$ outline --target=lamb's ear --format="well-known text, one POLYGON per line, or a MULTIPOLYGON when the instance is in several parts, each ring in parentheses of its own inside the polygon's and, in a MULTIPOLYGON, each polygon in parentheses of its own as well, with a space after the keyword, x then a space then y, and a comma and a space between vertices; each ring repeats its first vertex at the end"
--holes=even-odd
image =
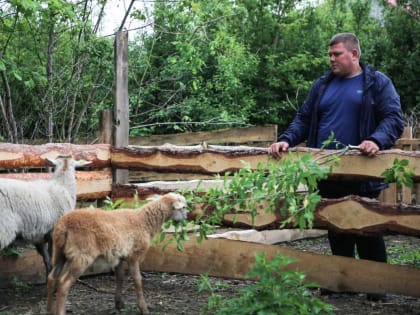
POLYGON ((88 165, 92 163, 92 161, 78 160, 79 161, 75 161, 75 166, 76 168, 81 167, 88 165))
POLYGON ((182 209, 187 207, 187 205, 185 199, 185 198, 181 197, 183 198, 179 197, 181 198, 177 198, 175 202, 174 200, 173 207, 173 208, 177 210, 182 209))

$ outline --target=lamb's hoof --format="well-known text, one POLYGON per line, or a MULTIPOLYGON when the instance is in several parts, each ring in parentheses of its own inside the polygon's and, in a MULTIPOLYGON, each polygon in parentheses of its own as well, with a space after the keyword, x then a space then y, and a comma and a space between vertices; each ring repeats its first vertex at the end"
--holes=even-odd
POLYGON ((377 302, 387 302, 391 299, 389 295, 387 294, 380 294, 374 293, 370 293, 368 294, 367 295, 367 299, 368 301, 377 302))

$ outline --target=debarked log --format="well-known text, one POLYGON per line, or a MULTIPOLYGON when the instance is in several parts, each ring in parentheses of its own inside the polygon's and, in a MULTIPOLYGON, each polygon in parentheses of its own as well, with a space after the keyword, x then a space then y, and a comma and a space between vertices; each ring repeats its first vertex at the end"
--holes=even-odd
POLYGON ((111 146, 108 144, 82 145, 76 145, 68 143, 50 143, 42 145, 27 145, 8 143, 0 143, 0 168, 7 169, 15 169, 29 167, 29 168, 46 167, 52 166, 44 158, 55 158, 59 155, 72 155, 75 160, 86 160, 91 161, 90 167, 110 167, 111 163, 110 154, 111 146))
MULTIPOLYGON (((104 170, 102 171, 76 171, 76 194, 78 200, 101 199, 111 195, 112 189, 112 174, 111 170, 104 170)), ((49 179, 53 173, 4 173, 0 174, 0 178, 8 178, 24 180, 49 179)))
MULTIPOLYGON (((333 154, 339 152, 332 150, 323 150, 301 147, 292 149, 288 152, 283 153, 280 159, 274 160, 267 154, 267 148, 242 146, 197 145, 193 146, 179 146, 167 144, 160 146, 130 146, 123 148, 112 148, 111 155, 113 167, 124 169, 134 169, 147 171, 210 174, 223 174, 237 171, 243 167, 245 162, 253 168, 257 168, 260 163, 265 164, 270 160, 280 163, 287 157, 296 158, 306 153, 312 153, 314 158, 327 160, 333 154)), ((420 182, 420 151, 404 151, 397 149, 381 151, 373 157, 363 155, 357 150, 350 150, 340 157, 339 166, 333 168, 330 178, 371 180, 381 178, 383 171, 392 166, 395 158, 408 160, 409 166, 414 172, 414 181, 420 182)))
MULTIPOLYGON (((376 200, 354 196, 348 196, 343 198, 333 199, 323 199, 318 204, 314 213, 313 227, 319 229, 331 229, 340 232, 351 233, 365 235, 379 235, 398 234, 416 236, 420 236, 420 206, 416 205, 392 204, 381 204, 376 200)), ((238 212, 233 209, 231 213, 224 215, 223 221, 223 225, 234 227, 252 227, 259 230, 264 229, 278 229, 287 216, 280 214, 280 204, 275 212, 266 212, 266 204, 263 202, 257 205, 257 214, 253 219, 249 212, 238 212)), ((190 216, 202 214, 196 205, 195 210, 190 216)), ((205 210, 205 215, 210 215, 212 210, 209 206, 205 210)), ((290 224, 285 227, 292 228, 290 224)), ((203 204, 201 210, 206 206, 203 204)))
MULTIPOLYGON (((256 253, 265 254, 268 261, 280 253, 298 261, 285 267, 289 270, 298 270, 306 273, 306 281, 315 282, 321 287, 336 291, 376 293, 386 293, 420 297, 420 269, 365 260, 329 255, 325 255, 297 250, 284 246, 260 244, 222 239, 208 239, 199 244, 192 234, 188 242, 183 243, 184 251, 178 251, 176 241, 168 245, 160 244, 149 249, 145 259, 141 266, 142 271, 165 272, 199 275, 208 273, 209 275, 224 278, 244 279, 254 266, 256 253)), ((0 256, 0 286, 7 286, 11 280, 16 279, 33 283, 41 283, 45 282, 44 268, 41 257, 34 249, 26 251, 22 256, 0 256)), ((112 269, 100 259, 86 271, 84 275, 92 275, 108 272, 112 269)))
POLYGON ((150 248, 142 267, 144 271, 176 272, 186 274, 208 274, 214 276, 228 278, 244 279, 255 263, 255 253, 265 254, 267 260, 271 260, 279 253, 297 260, 297 262, 286 266, 286 270, 298 270, 304 272, 307 276, 306 280, 317 283, 321 287, 335 291, 397 294, 420 297, 420 269, 394 265, 365 260, 329 255, 324 255, 292 249, 285 246, 269 245, 221 239, 212 239, 206 240, 199 244, 193 236, 190 241, 184 244, 183 252, 178 251, 175 242, 171 243, 163 252, 162 245, 150 248))

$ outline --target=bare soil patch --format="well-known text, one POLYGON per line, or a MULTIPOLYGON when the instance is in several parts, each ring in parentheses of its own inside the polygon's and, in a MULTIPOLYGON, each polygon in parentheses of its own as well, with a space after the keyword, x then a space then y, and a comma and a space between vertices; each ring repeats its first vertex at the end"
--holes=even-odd
MULTIPOLYGON (((162 273, 144 273, 144 293, 152 314, 179 314, 198 315, 208 298, 208 294, 198 294, 198 276, 162 273)), ((84 277, 72 287, 69 296, 67 308, 68 314, 100 314, 104 315, 117 314, 139 314, 135 300, 134 284, 131 277, 127 277, 124 294, 127 308, 119 313, 114 309, 114 295, 115 283, 113 274, 104 274, 95 276, 84 277)), ((319 290, 314 290, 313 294, 334 306, 335 314, 344 315, 376 314, 391 315, 403 314, 408 315, 420 315, 420 298, 392 295, 387 302, 374 302, 368 301, 364 293, 348 294, 335 294, 321 297, 319 290)), ((45 313, 46 295, 46 285, 37 285, 26 289, 18 286, 0 289, 0 315, 20 315, 41 314, 45 313)), ((287 245, 295 248, 327 254, 329 253, 329 246, 326 237, 322 238, 292 242, 287 245)), ((221 288, 216 292, 226 299, 236 296, 238 289, 251 285, 250 281, 233 280, 216 278, 210 278, 213 284, 220 282, 227 284, 227 288, 221 288)), ((420 238, 400 236, 387 236, 386 241, 388 246, 395 244, 401 244, 420 251, 420 238)), ((394 253, 390 253, 391 258, 394 253)))

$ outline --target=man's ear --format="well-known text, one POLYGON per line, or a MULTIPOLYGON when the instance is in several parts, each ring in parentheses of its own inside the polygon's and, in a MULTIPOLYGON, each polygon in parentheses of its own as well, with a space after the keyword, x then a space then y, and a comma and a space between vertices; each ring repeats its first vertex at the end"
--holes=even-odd
POLYGON ((353 49, 352 52, 352 57, 358 59, 360 58, 359 53, 357 49, 353 49))

